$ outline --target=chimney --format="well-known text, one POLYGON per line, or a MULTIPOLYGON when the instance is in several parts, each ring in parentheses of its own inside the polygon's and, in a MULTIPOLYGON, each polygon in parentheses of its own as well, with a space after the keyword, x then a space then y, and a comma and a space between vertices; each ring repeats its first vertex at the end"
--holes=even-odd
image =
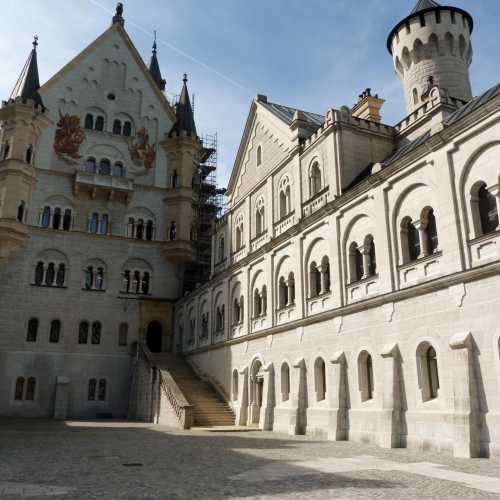
POLYGON ((363 93, 359 95, 359 99, 357 104, 351 109, 352 116, 358 118, 378 123, 381 123, 381 116, 380 111, 385 101, 377 96, 379 95, 371 96, 371 89, 367 88, 363 93))

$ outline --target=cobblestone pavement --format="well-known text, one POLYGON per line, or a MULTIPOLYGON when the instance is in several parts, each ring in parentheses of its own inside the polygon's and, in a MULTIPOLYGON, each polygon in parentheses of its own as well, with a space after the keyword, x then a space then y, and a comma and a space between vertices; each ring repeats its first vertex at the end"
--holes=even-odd
POLYGON ((320 441, 312 437, 292 437, 280 434, 255 432, 237 433, 219 433, 176 431, 164 427, 141 424, 95 423, 61 423, 52 421, 0 419, 0 499, 159 499, 163 500, 218 499, 414 499, 500 499, 500 462, 496 460, 458 460, 443 454, 419 453, 407 450, 382 450, 373 446, 345 442, 339 443, 320 441))

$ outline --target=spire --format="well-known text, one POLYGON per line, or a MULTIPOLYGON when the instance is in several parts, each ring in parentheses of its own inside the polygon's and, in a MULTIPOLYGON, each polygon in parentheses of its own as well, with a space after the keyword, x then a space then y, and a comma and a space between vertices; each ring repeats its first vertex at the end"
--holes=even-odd
POLYGON ((172 130, 178 134, 182 131, 186 132, 188 135, 197 137, 196 124, 195 126, 194 115, 190 100, 189 93, 187 87, 187 75, 184 73, 183 82, 183 86, 179 101, 176 106, 176 113, 177 121, 172 130))
POLYGON ((417 3, 414 8, 411 12, 411 14, 414 14, 427 9, 431 9, 437 7, 441 7, 438 3, 433 0, 418 0, 417 3))
POLYGON ((124 27, 125 22, 123 16, 123 12, 124 8, 122 2, 118 2, 116 7, 116 11, 115 15, 112 19, 112 24, 118 24, 124 27))
POLYGON ((157 57, 156 31, 154 31, 154 42, 152 51, 152 55, 149 66, 149 71, 152 77, 161 91, 164 91, 166 86, 166 81, 163 79, 157 57))
POLYGON ((30 99, 34 101, 36 106, 40 106, 44 108, 41 96, 38 91, 40 87, 39 76, 37 61, 37 55, 38 37, 35 35, 33 43, 33 48, 14 88, 9 99, 14 100, 20 98, 24 101, 30 99))

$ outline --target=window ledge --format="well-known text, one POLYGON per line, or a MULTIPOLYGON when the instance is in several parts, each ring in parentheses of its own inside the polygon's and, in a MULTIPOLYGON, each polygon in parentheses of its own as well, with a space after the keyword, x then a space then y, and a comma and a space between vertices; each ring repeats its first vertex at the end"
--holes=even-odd
POLYGON ((102 289, 88 288, 82 287, 82 291, 89 292, 95 292, 102 293, 106 292, 106 289, 102 289))
POLYGON ((498 237, 500 234, 500 229, 496 229, 498 230, 492 232, 481 235, 472 239, 468 240, 468 244, 471 245, 492 239, 498 237))
POLYGON ((146 293, 134 292, 120 291, 120 295, 121 294, 129 296, 146 297, 151 297, 152 295, 152 293, 146 293))
POLYGON ((429 261, 437 258, 442 257, 443 253, 440 249, 438 251, 426 256, 418 258, 417 260, 410 261, 405 263, 398 266, 398 269, 403 269, 417 265, 421 263, 429 261))
POLYGON ((66 289, 69 287, 65 286, 61 286, 63 287, 52 285, 47 285, 43 284, 39 285, 34 283, 31 283, 30 286, 39 288, 56 289, 63 290, 61 289, 66 289))
POLYGON ((276 309, 277 312, 281 312, 292 309, 293 308, 296 306, 296 303, 294 302, 287 305, 276 309))
POLYGON ((353 281, 347 284, 347 288, 348 287, 359 285, 372 280, 377 280, 379 277, 378 273, 376 273, 366 277, 359 280, 353 281))

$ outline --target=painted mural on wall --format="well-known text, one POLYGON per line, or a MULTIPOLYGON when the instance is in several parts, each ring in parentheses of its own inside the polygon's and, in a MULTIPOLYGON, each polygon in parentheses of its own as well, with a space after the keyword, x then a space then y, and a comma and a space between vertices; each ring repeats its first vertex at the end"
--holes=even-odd
POLYGON ((131 142, 129 145, 130 154, 133 161, 138 165, 142 165, 149 170, 153 165, 156 155, 154 146, 149 143, 149 132, 144 126, 137 131, 136 140, 131 142))
POLYGON ((85 130, 80 126, 80 117, 75 115, 63 114, 59 112, 60 118, 57 124, 54 141, 54 149, 58 157, 69 162, 74 163, 80 159, 79 148, 86 138, 85 130))

